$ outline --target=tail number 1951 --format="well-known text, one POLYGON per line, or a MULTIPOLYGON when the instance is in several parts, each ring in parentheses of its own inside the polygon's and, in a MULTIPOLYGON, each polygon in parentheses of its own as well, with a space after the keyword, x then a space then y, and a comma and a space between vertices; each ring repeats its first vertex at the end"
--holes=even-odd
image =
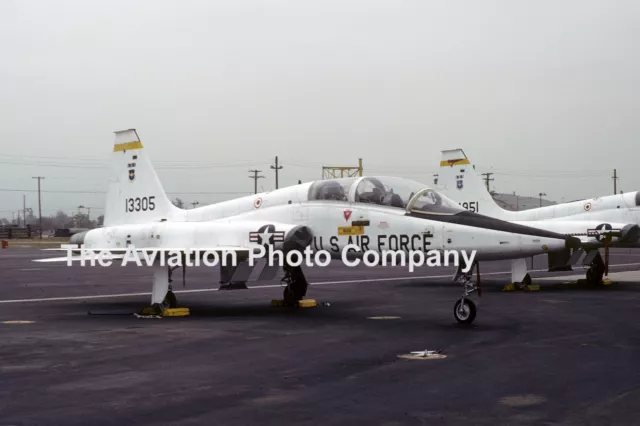
POLYGON ((125 211, 128 212, 154 210, 155 208, 155 204, 154 202, 155 196, 146 197, 125 198, 125 211))
POLYGON ((473 201, 475 202, 465 202, 461 203, 462 207, 472 212, 478 212, 479 210, 477 201, 473 201))

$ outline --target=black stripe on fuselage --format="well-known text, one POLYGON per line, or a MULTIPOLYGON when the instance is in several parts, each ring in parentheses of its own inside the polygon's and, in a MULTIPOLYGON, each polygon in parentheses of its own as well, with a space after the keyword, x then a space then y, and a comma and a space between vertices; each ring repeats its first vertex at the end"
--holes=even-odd
POLYGON ((463 211, 452 215, 444 215, 415 212, 406 213, 408 216, 442 222, 493 230, 517 234, 526 235, 565 240, 568 247, 578 247, 581 241, 577 238, 557 233, 536 228, 512 223, 471 212, 467 211, 463 211))

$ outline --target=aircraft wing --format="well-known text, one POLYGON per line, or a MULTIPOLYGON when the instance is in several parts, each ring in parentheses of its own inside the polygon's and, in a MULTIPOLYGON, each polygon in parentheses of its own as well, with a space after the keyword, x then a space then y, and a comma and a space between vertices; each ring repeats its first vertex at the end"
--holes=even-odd
POLYGON ((562 219, 521 222, 537 228, 572 236, 579 239, 583 247, 588 246, 602 246, 606 237, 611 237, 611 243, 614 245, 618 244, 622 245, 636 243, 640 237, 640 227, 636 224, 619 223, 589 220, 574 220, 563 218, 562 219))

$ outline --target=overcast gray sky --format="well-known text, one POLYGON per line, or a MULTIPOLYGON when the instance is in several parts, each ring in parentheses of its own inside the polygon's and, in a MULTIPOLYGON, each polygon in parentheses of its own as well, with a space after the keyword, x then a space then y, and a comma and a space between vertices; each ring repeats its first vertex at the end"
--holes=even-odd
MULTIPOLYGON (((259 167, 267 178, 258 182, 264 190, 273 188, 272 158, 278 154, 283 165, 280 186, 320 178, 322 164, 354 164, 362 156, 366 173, 402 176, 430 183, 439 163, 441 149, 462 147, 482 171, 495 170, 495 190, 532 195, 542 191, 557 201, 612 193, 612 168, 621 174, 620 190, 640 190, 639 158, 640 1, 485 1, 273 0, 167 1, 163 0, 57 1, 0 0, 0 189, 36 189, 35 175, 45 176, 44 190, 93 191, 97 194, 43 193, 43 214, 84 204, 101 209, 114 130, 136 127, 168 192, 205 203, 231 198, 233 194, 183 194, 187 192, 252 192, 253 184, 246 170, 259 167)), ((22 192, 1 191, 0 218, 22 207, 22 192)), ((26 205, 37 208, 37 194, 28 192, 26 205)))

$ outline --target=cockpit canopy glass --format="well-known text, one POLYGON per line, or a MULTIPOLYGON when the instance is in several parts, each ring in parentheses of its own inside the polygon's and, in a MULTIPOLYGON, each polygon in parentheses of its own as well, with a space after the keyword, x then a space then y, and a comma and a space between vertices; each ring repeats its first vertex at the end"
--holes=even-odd
POLYGON ((349 201, 348 196, 350 188, 357 178, 345 178, 341 179, 323 180, 314 182, 309 189, 308 200, 318 200, 349 201))
POLYGON ((421 213, 444 214, 454 214, 465 210, 461 206, 438 192, 433 190, 426 185, 412 180, 395 177, 360 177, 317 181, 309 189, 309 200, 329 200, 371 204, 398 208, 421 213), (357 182, 355 190, 351 187, 357 182))
POLYGON ((465 209, 455 202, 438 192, 431 189, 425 189, 414 198, 409 206, 409 210, 413 212, 431 214, 450 215, 465 211, 465 209))
POLYGON ((406 209, 407 205, 413 196, 420 191, 426 188, 426 185, 408 179, 393 177, 366 177, 361 180, 356 189, 354 198, 354 202, 359 203, 364 203, 375 204, 406 209))

